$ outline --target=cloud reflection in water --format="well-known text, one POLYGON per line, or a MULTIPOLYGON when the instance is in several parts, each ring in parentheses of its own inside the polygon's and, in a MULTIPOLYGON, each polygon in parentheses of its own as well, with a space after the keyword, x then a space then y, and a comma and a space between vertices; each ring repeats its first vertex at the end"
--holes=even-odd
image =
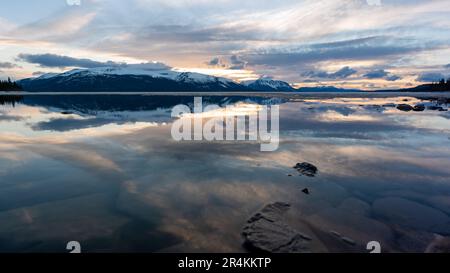
MULTIPOLYGON (((170 139, 170 119, 167 109, 103 112, 97 115, 80 112, 62 114, 61 109, 22 105, 15 108, 4 108, 1 115, 19 116, 19 119, 1 119, 0 146, 0 251, 64 251, 59 245, 68 239, 84 241, 90 251, 165 251, 170 252, 203 251, 217 252, 242 251, 240 231, 247 218, 267 203, 283 201, 294 205, 288 219, 296 228, 309 230, 322 238, 332 230, 350 237, 361 244, 369 240, 379 240, 387 251, 423 251, 430 241, 414 241, 414 238, 431 238, 435 230, 414 221, 405 226, 389 215, 404 215, 404 206, 425 208, 442 217, 429 219, 445 226, 440 231, 443 235, 450 210, 446 197, 450 194, 449 172, 450 160, 449 135, 450 127, 437 112, 403 113, 382 105, 399 102, 404 98, 366 100, 336 99, 285 103, 281 105, 281 143, 278 152, 261 153, 257 144, 226 142, 176 142, 170 139), (319 169, 319 174, 315 179, 286 175, 293 174, 292 166, 303 161, 314 163, 319 169), (373 204, 388 197, 401 199, 388 212, 373 204), (300 190, 307 186, 312 194, 306 197, 300 190)), ((325 240, 316 246, 316 251, 346 251, 345 247, 325 240)), ((244 108, 255 107, 249 101, 244 108)))

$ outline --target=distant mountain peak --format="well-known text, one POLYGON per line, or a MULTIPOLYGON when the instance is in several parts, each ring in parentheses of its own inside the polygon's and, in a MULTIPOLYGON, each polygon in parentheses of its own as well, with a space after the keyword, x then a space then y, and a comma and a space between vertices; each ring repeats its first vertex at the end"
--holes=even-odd
POLYGON ((261 77, 260 79, 254 80, 241 82, 242 85, 249 87, 255 90, 262 91, 295 91, 295 89, 288 83, 283 81, 277 80, 275 80, 270 77, 261 77))

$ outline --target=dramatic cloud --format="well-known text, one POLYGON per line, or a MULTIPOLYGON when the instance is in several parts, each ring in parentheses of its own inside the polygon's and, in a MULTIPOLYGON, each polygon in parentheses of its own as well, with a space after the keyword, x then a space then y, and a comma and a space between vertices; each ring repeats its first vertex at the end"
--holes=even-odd
POLYGON ((364 77, 368 79, 377 79, 387 77, 389 73, 384 70, 380 69, 381 70, 377 70, 371 71, 365 74, 364 77))
POLYGON ((321 61, 340 60, 365 60, 378 59, 415 52, 420 50, 419 46, 409 41, 399 40, 388 37, 367 37, 365 38, 341 41, 337 42, 323 43, 308 45, 302 45, 294 48, 276 49, 269 49, 253 54, 245 56, 249 64, 260 65, 269 65, 286 66, 307 63, 312 63, 321 61))
MULTIPOLYGON (((80 59, 67 56, 62 56, 51 54, 39 54, 35 55, 29 54, 20 54, 18 57, 19 60, 31 63, 40 65, 41 67, 58 68, 72 67, 85 68, 92 68, 114 66, 129 66, 125 63, 118 63, 110 61, 106 62, 98 62, 93 60, 87 59, 80 59)), ((168 70, 173 68, 163 63, 157 62, 146 62, 148 63, 134 64, 133 63, 133 67, 145 70, 153 71, 168 70)), ((43 73, 39 71, 33 73, 33 75, 38 75, 43 73)))
POLYGON ((357 73, 357 71, 349 67, 344 67, 336 72, 330 73, 323 71, 312 71, 306 72, 302 74, 303 77, 321 79, 344 79, 349 77, 357 73))
POLYGON ((362 76, 367 79, 384 79, 388 81, 396 81, 400 79, 401 79, 401 77, 396 75, 394 75, 389 72, 382 69, 378 69, 376 70, 370 71, 362 76))
POLYGON ((419 75, 419 77, 417 79, 418 82, 437 82, 441 80, 441 79, 445 79, 446 77, 444 74, 440 73, 426 73, 419 75))
POLYGON ((247 63, 239 58, 237 55, 233 55, 230 57, 231 67, 230 65, 229 69, 238 70, 244 69, 247 63))
POLYGON ((76 67, 85 68, 106 67, 104 66, 121 65, 110 61, 108 62, 100 62, 82 58, 82 59, 52 54, 21 54, 18 56, 18 60, 34 64, 37 64, 42 67, 57 68, 76 67))
POLYGON ((236 55, 233 55, 228 58, 224 60, 224 59, 217 57, 214 58, 207 62, 207 65, 210 66, 215 67, 220 66, 218 67, 226 68, 232 70, 241 70, 246 68, 247 62, 246 62, 236 55))
POLYGON ((210 66, 216 66, 220 64, 220 59, 217 57, 212 59, 208 62, 206 63, 210 66))

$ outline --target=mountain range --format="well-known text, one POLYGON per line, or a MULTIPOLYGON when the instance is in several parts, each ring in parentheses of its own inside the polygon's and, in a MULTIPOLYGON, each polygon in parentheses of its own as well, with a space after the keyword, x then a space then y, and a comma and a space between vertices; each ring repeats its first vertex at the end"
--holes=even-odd
MULTIPOLYGON (((181 72, 168 69, 159 69, 147 64, 134 64, 132 65, 126 65, 85 69, 76 69, 62 73, 49 73, 33 78, 23 79, 18 82, 25 91, 34 92, 51 92, 55 91, 62 92, 193 92, 197 91, 202 92, 254 91, 273 92, 288 92, 303 91, 302 88, 296 89, 286 82, 272 79, 267 77, 263 77, 257 80, 250 81, 246 81, 239 83, 229 79, 191 72, 181 72)), ((332 92, 345 90, 332 87, 321 87, 317 90, 332 92)), ((314 91, 310 87, 307 91, 314 91)))
MULTIPOLYGON (((251 92, 358 92, 365 90, 353 89, 344 89, 331 86, 311 87, 303 87, 296 89, 286 82, 266 77, 250 81, 236 82, 230 79, 197 73, 191 72, 182 72, 156 66, 151 64, 125 64, 108 67, 103 67, 87 69, 76 69, 62 73, 50 73, 42 75, 38 77, 25 79, 18 81, 23 90, 31 92, 228 92, 232 91, 251 92)), ((403 92, 448 91, 450 87, 447 82, 443 86, 432 84, 427 84, 408 89, 394 90, 379 90, 387 92, 392 91, 403 92)))

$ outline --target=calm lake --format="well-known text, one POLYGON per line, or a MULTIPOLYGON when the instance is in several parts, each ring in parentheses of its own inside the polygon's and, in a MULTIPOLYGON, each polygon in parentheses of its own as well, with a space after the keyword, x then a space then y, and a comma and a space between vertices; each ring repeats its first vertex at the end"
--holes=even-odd
MULTIPOLYGON (((79 241, 84 252, 246 252, 242 230, 248 219, 268 204, 283 202, 292 205, 284 220, 291 227, 314 239, 308 249, 312 252, 366 252, 367 242, 379 241, 383 252, 422 252, 443 249, 449 252, 450 220, 450 115, 448 100, 424 100, 411 97, 394 96, 385 98, 348 96, 343 98, 323 97, 203 97, 203 104, 229 105, 237 113, 254 116, 262 105, 280 105, 280 142, 278 150, 271 152, 260 152, 260 143, 245 141, 174 141, 171 136, 172 123, 178 118, 171 118, 172 107, 179 104, 193 105, 194 96, 108 95, 86 96, 81 95, 27 96, 0 96, 0 252, 68 252, 65 247, 69 241, 79 241), (316 177, 302 176, 292 167, 305 161, 316 166, 318 170, 316 177), (400 104, 425 105, 424 111, 401 111, 395 107, 400 104)), ((212 112, 210 116, 221 115, 220 111, 212 112)))

